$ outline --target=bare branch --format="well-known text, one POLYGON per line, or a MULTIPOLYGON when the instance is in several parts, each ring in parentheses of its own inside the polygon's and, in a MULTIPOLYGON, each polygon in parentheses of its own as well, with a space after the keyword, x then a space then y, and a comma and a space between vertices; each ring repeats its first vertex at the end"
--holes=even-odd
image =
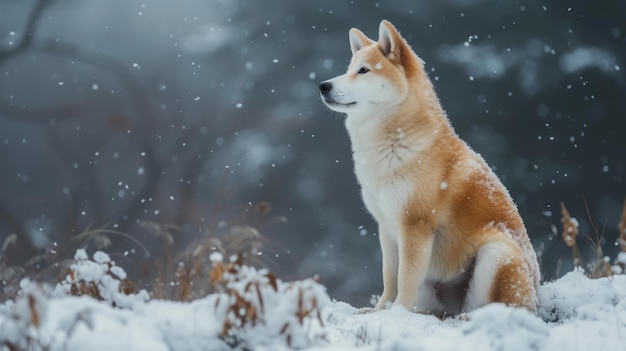
POLYGON ((35 41, 32 45, 32 49, 48 54, 80 61, 101 69, 115 76, 128 91, 129 94, 135 99, 139 99, 143 97, 143 85, 136 79, 131 71, 122 61, 98 51, 89 49, 76 44, 47 38, 35 41))
POLYGON ((23 30, 23 34, 19 41, 13 46, 0 52, 0 63, 22 53, 29 48, 32 43, 35 32, 39 24, 39 20, 46 9, 54 0, 38 0, 35 4, 29 15, 27 22, 23 30))
POLYGON ((10 211, 6 209, 0 204, 0 222, 5 224, 9 228, 10 232, 15 234, 19 237, 25 238, 26 232, 22 226, 19 220, 14 217, 10 212, 10 211))

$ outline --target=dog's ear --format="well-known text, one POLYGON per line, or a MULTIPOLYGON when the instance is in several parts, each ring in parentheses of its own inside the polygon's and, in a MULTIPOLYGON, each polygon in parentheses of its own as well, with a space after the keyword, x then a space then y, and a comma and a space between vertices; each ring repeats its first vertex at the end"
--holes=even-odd
POLYGON ((349 32, 350 47, 353 55, 358 51, 364 47, 375 42, 369 38, 359 30, 355 28, 351 28, 349 32))
POLYGON ((400 52, 398 49, 404 44, 404 40, 394 26, 387 20, 383 20, 380 24, 379 29, 379 35, 378 44, 381 50, 384 55, 393 59, 399 59, 400 52))

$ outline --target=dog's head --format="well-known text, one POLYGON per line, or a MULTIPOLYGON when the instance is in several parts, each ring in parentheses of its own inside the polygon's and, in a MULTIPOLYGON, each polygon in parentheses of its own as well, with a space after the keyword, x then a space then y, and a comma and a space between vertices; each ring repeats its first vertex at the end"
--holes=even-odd
POLYGON ((366 115, 383 111, 390 112, 405 100, 408 94, 410 77, 415 74, 416 70, 421 69, 421 63, 410 47, 390 22, 383 20, 380 24, 378 42, 374 41, 367 37, 359 29, 352 28, 349 33, 349 39, 353 57, 346 73, 342 75, 321 83, 319 87, 322 100, 330 109, 350 115, 366 115))

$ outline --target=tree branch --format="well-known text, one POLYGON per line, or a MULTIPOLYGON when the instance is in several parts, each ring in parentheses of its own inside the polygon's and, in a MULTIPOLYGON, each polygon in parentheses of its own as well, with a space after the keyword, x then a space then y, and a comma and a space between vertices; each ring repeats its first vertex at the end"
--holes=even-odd
POLYGON ((35 4, 29 15, 27 22, 23 30, 23 34, 17 44, 5 50, 0 51, 0 63, 22 53, 29 48, 33 41, 34 34, 39 24, 39 20, 45 10, 54 0, 38 0, 35 4))

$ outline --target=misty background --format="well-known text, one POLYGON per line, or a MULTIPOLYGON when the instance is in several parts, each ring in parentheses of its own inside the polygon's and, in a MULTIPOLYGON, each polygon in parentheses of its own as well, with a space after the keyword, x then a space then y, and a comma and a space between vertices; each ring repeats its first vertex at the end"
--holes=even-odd
MULTIPOLYGON (((45 258, 60 251, 69 259, 78 245, 94 249, 103 244, 80 235, 95 230, 111 231, 107 251, 138 283, 148 285, 155 275, 152 258, 163 248, 162 239, 154 235, 154 227, 169 231, 179 254, 198 240, 238 223, 257 228, 264 240, 260 260, 285 281, 318 274, 332 297, 360 306, 382 290, 381 259, 375 223, 365 210, 353 171, 350 147, 342 116, 327 110, 319 100, 318 82, 344 73, 350 58, 348 30, 355 26, 376 40, 380 19, 390 19, 423 60, 456 132, 487 160, 509 190, 525 222, 536 250, 540 251, 544 279, 552 279, 572 268, 571 251, 560 239, 560 201, 578 218, 582 236, 603 234, 603 253, 615 257, 617 226, 624 202, 626 168, 626 3, 622 1, 490 1, 486 0, 424 1, 290 1, 190 0, 182 2, 121 0, 1 0, 0 5, 0 242, 5 242, 0 268, 29 266, 35 272, 53 263, 45 258)), ((586 237, 578 240, 587 260, 596 257, 586 237)), ((4 274, 1 281, 6 294, 10 279, 4 274)))

